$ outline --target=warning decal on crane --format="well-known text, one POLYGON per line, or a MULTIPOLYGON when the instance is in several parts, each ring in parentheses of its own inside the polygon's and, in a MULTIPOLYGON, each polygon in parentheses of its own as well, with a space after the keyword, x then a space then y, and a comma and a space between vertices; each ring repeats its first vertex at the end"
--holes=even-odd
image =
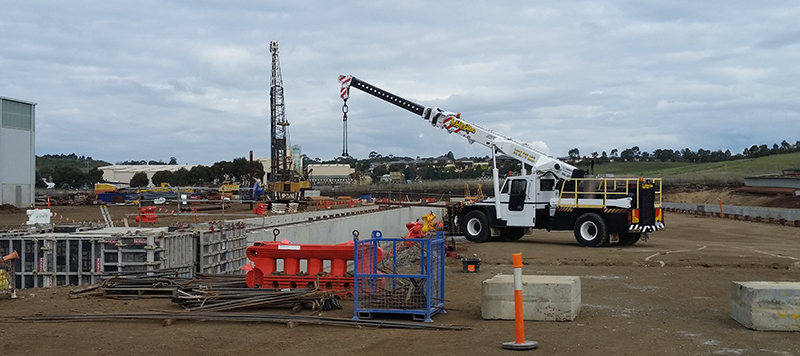
POLYGON ((513 155, 514 155, 530 162, 534 164, 536 157, 532 155, 522 151, 518 149, 514 149, 513 151, 513 155))
POLYGON ((467 124, 457 119, 452 122, 451 126, 455 127, 461 130, 474 134, 477 131, 469 124, 467 124))

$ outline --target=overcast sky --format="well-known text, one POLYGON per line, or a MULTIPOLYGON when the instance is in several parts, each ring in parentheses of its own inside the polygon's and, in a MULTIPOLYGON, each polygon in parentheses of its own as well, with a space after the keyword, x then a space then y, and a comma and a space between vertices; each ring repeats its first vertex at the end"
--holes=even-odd
MULTIPOLYGON (((247 156, 252 149, 256 157, 269 156, 271 40, 279 43, 290 142, 312 158, 331 159, 342 154, 342 114, 337 75, 348 74, 421 104, 461 113, 464 119, 524 141, 545 141, 553 155, 564 156, 574 147, 584 154, 638 146, 645 152, 660 148, 741 151, 750 145, 800 141, 800 3, 785 1, 678 0, 660 1, 381 1, 22 1, 0 0, 0 96, 36 102, 36 154, 75 153, 114 163, 125 160, 168 160, 173 155, 182 164, 206 164, 247 156)), ((353 89, 349 105, 349 154, 364 159, 371 151, 398 156, 436 156, 452 151, 457 157, 490 155, 489 150, 432 127, 415 115, 353 89)))

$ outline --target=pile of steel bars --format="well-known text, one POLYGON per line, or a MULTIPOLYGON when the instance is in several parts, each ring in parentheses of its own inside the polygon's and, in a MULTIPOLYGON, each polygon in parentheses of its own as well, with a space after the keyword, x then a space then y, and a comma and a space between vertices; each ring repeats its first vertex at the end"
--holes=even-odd
POLYGON ((317 311, 324 311, 342 308, 335 294, 317 289, 304 289, 282 290, 264 289, 226 288, 194 288, 190 291, 178 290, 171 301, 182 306, 190 312, 213 312, 258 307, 285 307, 308 306, 317 311))
POLYGON ((251 313, 239 313, 223 312, 204 313, 113 313, 91 314, 40 315, 13 317, 22 321, 45 322, 88 321, 96 322, 107 321, 130 320, 191 320, 237 322, 252 322, 281 323, 289 325, 298 324, 305 324, 354 327, 359 328, 387 328, 441 330, 466 330, 470 327, 452 325, 397 321, 352 319, 294 315, 251 313))
POLYGON ((112 298, 151 297, 171 297, 187 279, 178 277, 179 272, 175 270, 157 270, 155 271, 129 273, 118 273, 105 279, 100 283, 72 290, 72 297, 76 298, 87 296, 104 296, 112 298))

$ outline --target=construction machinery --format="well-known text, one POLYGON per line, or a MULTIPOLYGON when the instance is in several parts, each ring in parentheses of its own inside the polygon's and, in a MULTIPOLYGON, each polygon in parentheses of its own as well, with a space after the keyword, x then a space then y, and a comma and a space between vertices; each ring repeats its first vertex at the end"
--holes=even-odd
POLYGON ((288 143, 287 129, 289 124, 285 114, 284 92, 279 57, 278 45, 277 41, 270 41, 270 48, 272 61, 270 95, 271 113, 271 165, 268 188, 269 195, 272 200, 285 201, 296 201, 302 197, 303 191, 310 188, 310 183, 293 168, 291 156, 287 153, 288 143))
POLYGON ((506 241, 518 240, 533 228, 551 231, 572 231, 579 244, 589 247, 605 246, 610 244, 631 245, 643 238, 648 239, 650 233, 664 228, 662 201, 662 180, 658 178, 595 178, 586 176, 586 172, 547 154, 547 146, 540 142, 531 144, 517 140, 463 119, 460 113, 445 112, 438 108, 426 107, 403 98, 349 75, 339 76, 340 96, 343 100, 344 126, 343 154, 347 154, 346 124, 347 120, 347 102, 352 87, 418 115, 435 127, 463 137, 471 144, 478 143, 490 149, 492 153, 494 196, 462 207, 454 218, 466 238, 474 242, 485 242, 491 239, 506 241), (521 175, 507 176, 501 186, 497 164, 497 154, 504 154, 521 162, 521 175))
POLYGON ((474 196, 471 194, 468 183, 465 183, 464 192, 464 199, 465 203, 470 204, 477 201, 484 200, 484 195, 482 189, 482 185, 479 183, 476 188, 476 195, 474 196))

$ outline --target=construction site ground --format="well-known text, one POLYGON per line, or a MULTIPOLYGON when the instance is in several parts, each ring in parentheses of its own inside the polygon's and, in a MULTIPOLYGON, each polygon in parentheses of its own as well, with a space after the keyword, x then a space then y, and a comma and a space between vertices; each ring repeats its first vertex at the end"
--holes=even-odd
MULTIPOLYGON (((402 330, 305 325, 290 327, 283 324, 179 321, 165 327, 160 321, 124 321, 40 323, 18 321, 14 316, 69 313, 180 311, 169 299, 118 300, 96 297, 69 299, 71 287, 19 290, 17 299, 0 299, 1 320, 0 349, 2 354, 159 355, 209 354, 230 355, 265 354, 290 355, 493 355, 513 352, 500 349, 503 342, 514 341, 514 322, 481 319, 481 282, 497 274, 512 274, 511 254, 522 252, 525 274, 580 276, 582 304, 577 318, 569 322, 525 322, 527 339, 540 343, 533 355, 800 355, 800 332, 759 332, 744 328, 730 317, 731 281, 797 281, 800 274, 800 229, 794 227, 666 213, 667 229, 653 234, 651 240, 628 247, 580 248, 570 232, 536 231, 514 243, 458 243, 459 255, 481 257, 479 273, 464 273, 460 260, 446 259, 446 314, 433 316, 433 324, 455 324, 471 328, 461 331, 402 330)), ((352 318, 352 303, 343 302, 343 309, 323 313, 330 317, 352 318)), ((25 213, 0 213, 0 226, 15 224, 25 213)), ((80 207, 56 208, 64 215, 78 215, 80 207)), ((252 312, 292 313, 283 309, 252 310, 252 312)), ((386 316, 391 320, 410 320, 409 316, 386 316)), ((100 219, 95 206, 88 212, 100 219)), ((115 220, 121 211, 110 210, 115 220)))

